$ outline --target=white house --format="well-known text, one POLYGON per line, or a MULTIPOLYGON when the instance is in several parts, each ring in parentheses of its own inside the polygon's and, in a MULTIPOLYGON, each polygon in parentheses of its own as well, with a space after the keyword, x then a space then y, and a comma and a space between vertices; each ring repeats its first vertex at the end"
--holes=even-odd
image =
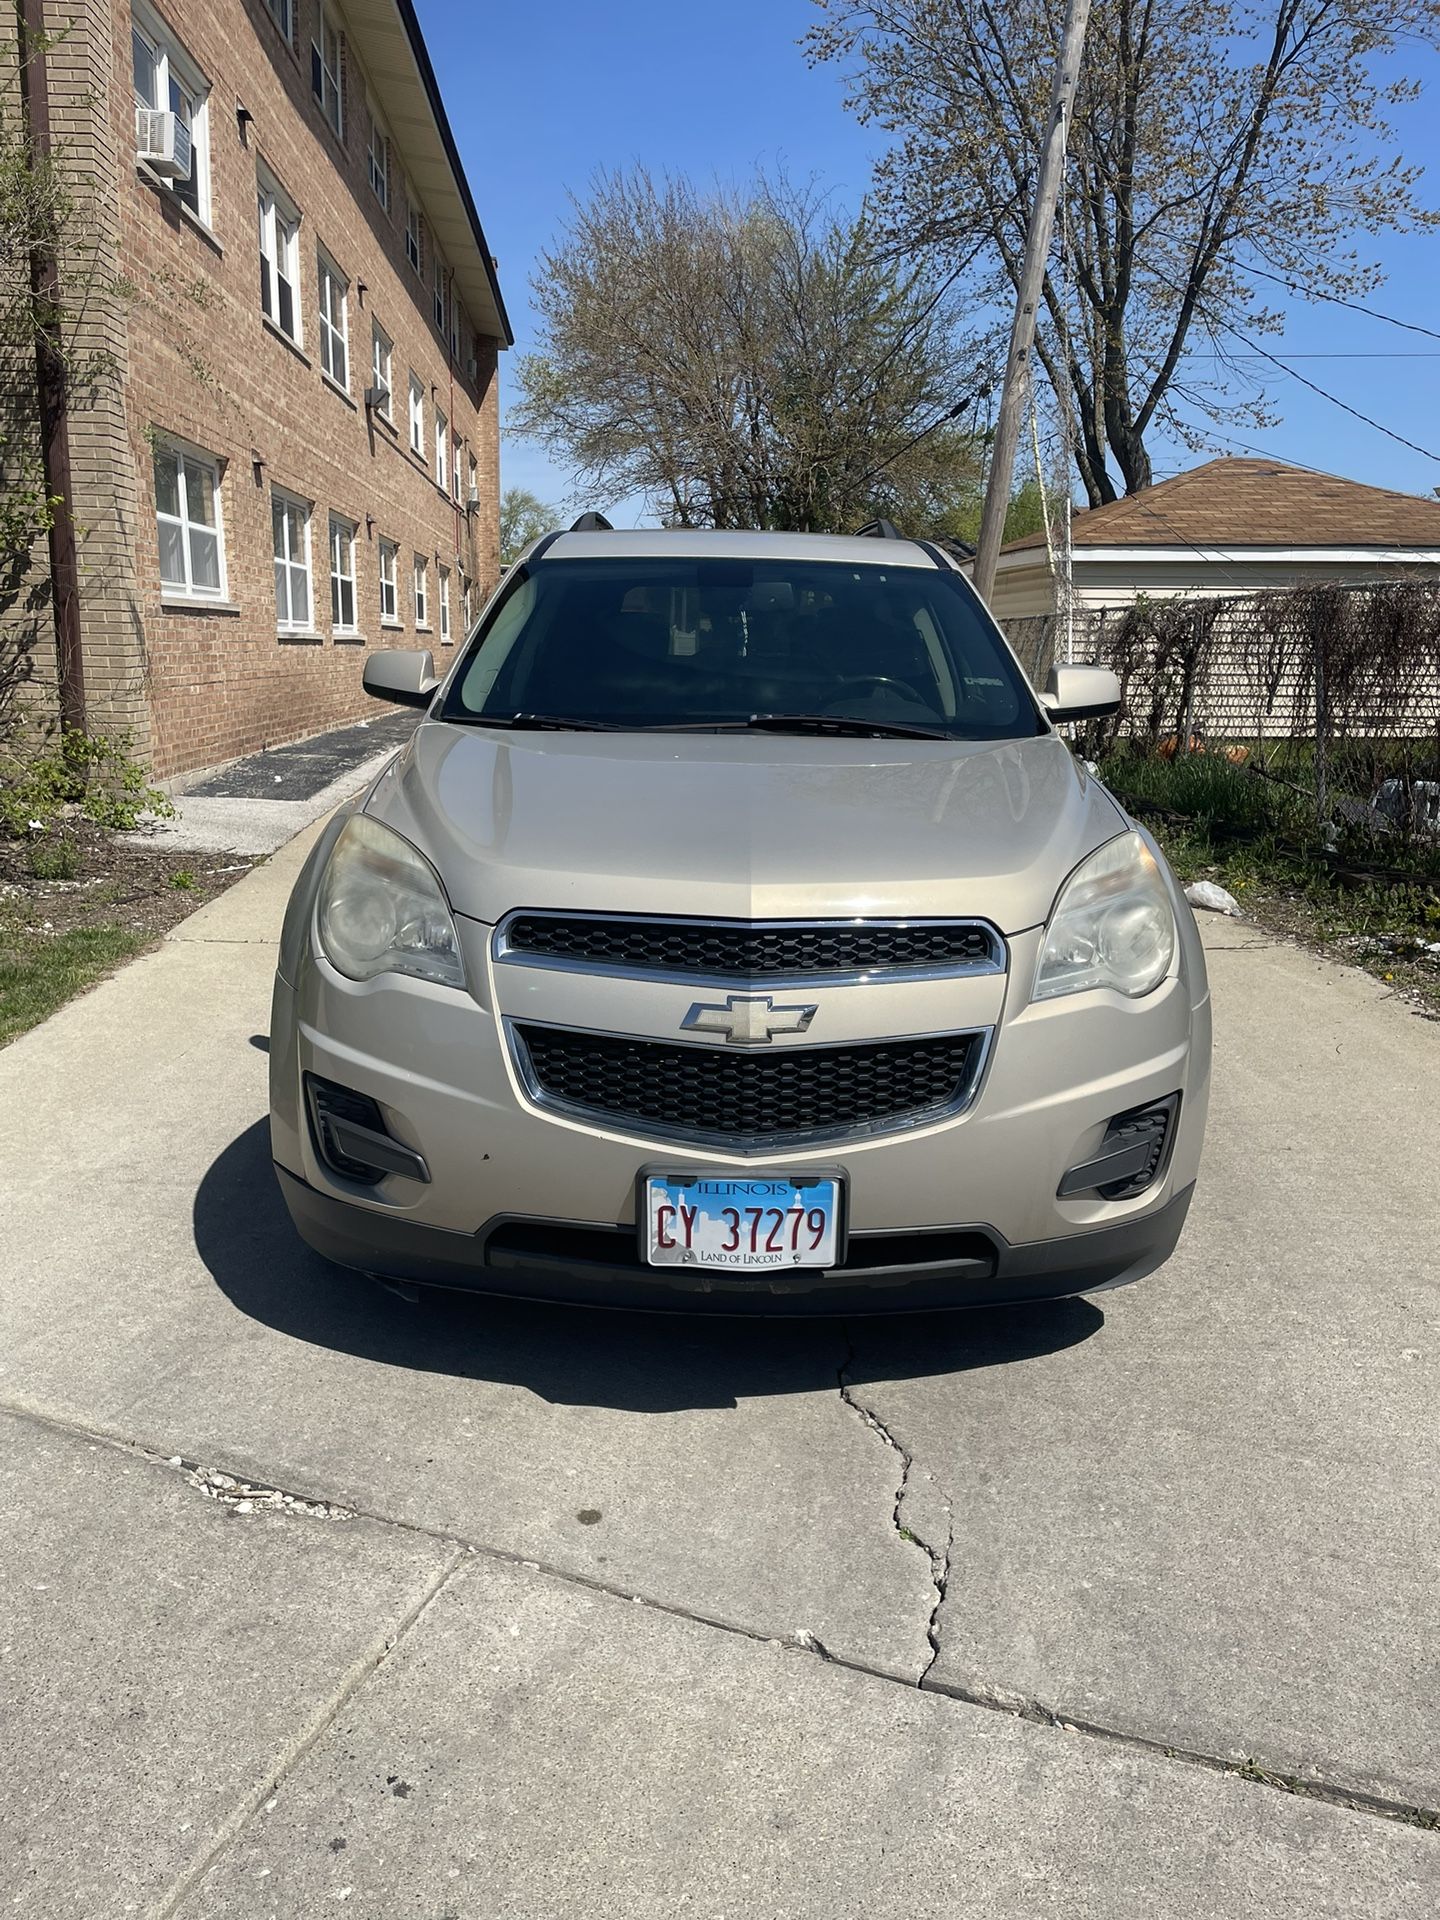
MULTIPOLYGON (((1072 573, 1075 610, 1125 607, 1141 596, 1235 595, 1323 580, 1355 584, 1399 577, 1440 578, 1440 500, 1389 491, 1265 459, 1224 457, 1102 507, 1075 514, 1072 533, 1072 573)), ((991 610, 1001 622, 1014 621, 1055 612, 1055 576, 1042 532, 1010 543, 1000 553, 991 610)))

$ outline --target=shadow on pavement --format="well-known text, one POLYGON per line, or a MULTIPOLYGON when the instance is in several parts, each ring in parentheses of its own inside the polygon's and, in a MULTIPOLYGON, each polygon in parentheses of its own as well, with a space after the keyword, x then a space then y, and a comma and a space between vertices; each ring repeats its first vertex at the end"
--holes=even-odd
POLYGON ((224 1294, 246 1315, 294 1339, 392 1366, 523 1386, 549 1402, 652 1412, 732 1406, 747 1397, 830 1389, 853 1346, 846 1379, 858 1382, 930 1376, 1017 1362, 1078 1345, 1105 1324, 1100 1309, 1083 1299, 1017 1308, 851 1320, 739 1320, 679 1314, 622 1313, 435 1291, 413 1306, 311 1253, 295 1234, 271 1167, 267 1123, 249 1127, 211 1164, 196 1195, 193 1218, 196 1248, 224 1294))

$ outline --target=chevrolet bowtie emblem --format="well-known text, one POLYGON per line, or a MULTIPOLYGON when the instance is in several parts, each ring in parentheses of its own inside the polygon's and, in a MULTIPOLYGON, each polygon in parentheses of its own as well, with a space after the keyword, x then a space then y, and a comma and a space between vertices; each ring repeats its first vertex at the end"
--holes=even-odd
POLYGON ((769 995, 732 995, 722 1004, 695 1003, 681 1022, 682 1030, 723 1036, 727 1043, 743 1046, 767 1045, 778 1035, 804 1033, 818 1010, 815 1004, 776 1005, 769 995))

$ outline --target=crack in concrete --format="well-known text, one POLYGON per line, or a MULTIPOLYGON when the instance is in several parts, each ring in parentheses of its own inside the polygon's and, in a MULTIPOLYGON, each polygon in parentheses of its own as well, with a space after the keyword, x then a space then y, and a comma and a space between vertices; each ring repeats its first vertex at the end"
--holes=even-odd
MULTIPOLYGON (((439 1543, 453 1551, 433 1585, 352 1685, 347 1681, 325 1721, 326 1726, 360 1682, 399 1643, 463 1559, 470 1555, 538 1574, 562 1584, 648 1608, 663 1615, 779 1650, 807 1654, 826 1666, 997 1713, 1066 1734, 1093 1738, 1128 1750, 1230 1775, 1265 1788, 1440 1833, 1440 1809, 1265 1766, 1252 1757, 1238 1759, 1165 1743, 1127 1729, 1085 1719, 1008 1688, 976 1681, 970 1684, 929 1679, 929 1666, 918 1682, 876 1665, 832 1651, 809 1630, 796 1630, 788 1638, 656 1597, 517 1552, 359 1506, 346 1510, 356 1517, 439 1543)), ((0 1401, 0 1413, 168 1467, 169 1459, 119 1434, 62 1419, 21 1403, 0 1401)), ((278 1779, 303 1757, 324 1729, 323 1725, 303 1735, 288 1750, 278 1779)), ((904 1450, 873 1415, 850 1398, 842 1382, 842 1398, 904 1458, 904 1450)), ((167 1920, 174 1904, 147 1914, 147 1920, 167 1920)), ((841 1364, 842 1375, 854 1358, 852 1347, 841 1364)), ((945 1558, 947 1578, 954 1533, 945 1558)), ((254 1799, 261 1806, 273 1786, 254 1799)))
POLYGON ((260 1511, 283 1511, 304 1517, 333 1521, 349 1521, 356 1517, 353 1510, 333 1502, 310 1499, 279 1488, 256 1484, 178 1456, 162 1456, 137 1447, 137 1452, 154 1463, 181 1472, 190 1484, 208 1498, 226 1506, 241 1516, 260 1511))
POLYGON ((837 1370, 837 1383, 841 1400, 897 1455, 902 1465, 891 1516, 892 1528, 902 1540, 917 1547, 927 1557, 934 1598, 924 1627, 930 1654, 915 1685, 923 1687, 940 1653, 939 1615, 944 1602, 953 1548, 953 1515, 946 1499, 946 1542, 942 1551, 925 1538, 917 1527, 907 1524, 901 1517, 910 1493, 915 1458, 883 1421, 859 1399, 845 1377, 855 1358, 854 1343, 846 1328, 847 1350, 837 1370))

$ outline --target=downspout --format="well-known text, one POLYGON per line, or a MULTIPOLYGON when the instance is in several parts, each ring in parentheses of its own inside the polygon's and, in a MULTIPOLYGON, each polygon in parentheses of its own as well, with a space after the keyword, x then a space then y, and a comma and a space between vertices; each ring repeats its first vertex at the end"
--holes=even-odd
MULTIPOLYGON (((73 497, 68 428, 67 379, 60 327, 60 280, 54 230, 30 252, 31 303, 36 323, 36 367, 43 467, 47 497, 61 503, 52 513, 47 535, 56 639, 60 719, 65 730, 84 731, 86 715, 77 556, 73 518, 73 497)), ((45 0, 15 0, 22 112, 32 161, 52 156, 43 10, 45 0)))
MULTIPOLYGON (((448 333, 445 341, 449 398, 449 419, 448 430, 451 436, 450 458, 453 549, 454 570, 458 571, 461 563, 460 534, 461 507, 459 497, 461 479, 455 454, 456 418, 454 396, 454 355, 452 343, 457 333, 454 305, 454 271, 448 268, 448 292, 447 311, 448 333)), ((457 608, 452 608, 450 613, 452 641, 456 630, 457 608)))

